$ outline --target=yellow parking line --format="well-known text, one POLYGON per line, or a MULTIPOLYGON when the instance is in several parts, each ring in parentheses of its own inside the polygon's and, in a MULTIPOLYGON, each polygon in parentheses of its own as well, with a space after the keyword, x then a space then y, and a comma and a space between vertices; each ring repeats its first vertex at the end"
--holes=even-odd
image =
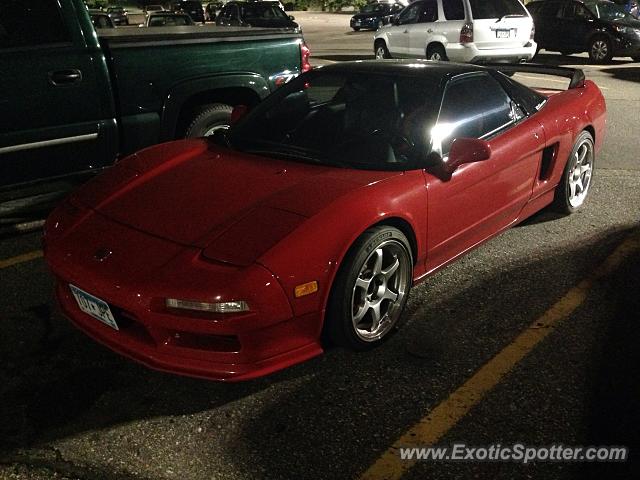
POLYGON ((33 260, 39 258, 43 256, 43 250, 36 250, 27 253, 6 259, 0 261, 0 269, 8 268, 8 267, 33 260))
POLYGON ((441 438, 482 399, 484 395, 498 384, 502 378, 540 342, 547 336, 560 321, 567 317, 584 302, 590 289, 597 280, 613 272, 629 254, 640 249, 640 235, 636 232, 625 239, 603 263, 585 279, 571 289, 539 318, 515 338, 515 340, 479 369, 474 375, 398 439, 394 443, 359 479, 364 480, 387 480, 398 479, 415 464, 417 460, 400 460, 399 448, 429 446, 434 444, 441 438))

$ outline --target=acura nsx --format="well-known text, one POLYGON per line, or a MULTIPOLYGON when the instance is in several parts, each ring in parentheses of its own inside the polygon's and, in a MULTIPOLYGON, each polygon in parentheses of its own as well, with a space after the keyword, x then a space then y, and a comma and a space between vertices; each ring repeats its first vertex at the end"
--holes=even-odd
POLYGON ((412 286, 471 249, 549 205, 568 214, 582 208, 589 192, 597 155, 605 137, 606 104, 599 89, 578 70, 530 65, 480 66, 424 61, 384 61, 343 62, 313 70, 290 81, 252 109, 236 106, 230 129, 217 129, 211 137, 172 142, 150 147, 124 159, 72 194, 50 215, 44 230, 45 257, 56 279, 56 294, 63 313, 84 332, 119 353, 159 370, 219 380, 242 380, 264 375, 321 354, 326 341, 362 351, 384 342, 397 327, 412 286), (567 77, 567 90, 532 89, 518 82, 514 70, 567 77))

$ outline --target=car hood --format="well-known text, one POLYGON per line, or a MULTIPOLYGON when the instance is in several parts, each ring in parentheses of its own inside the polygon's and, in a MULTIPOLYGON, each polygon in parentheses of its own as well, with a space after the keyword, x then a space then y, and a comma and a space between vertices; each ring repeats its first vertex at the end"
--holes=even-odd
POLYGON ((640 20, 636 20, 626 19, 624 20, 620 20, 608 21, 608 23, 627 27, 638 29, 640 28, 640 20))
MULTIPOLYGON (((205 248, 222 235, 227 246, 252 235, 263 236, 273 244, 311 217, 350 191, 401 173, 345 169, 293 162, 236 152, 211 145, 204 139, 169 143, 152 147, 124 160, 87 184, 71 197, 71 201, 90 208, 119 223, 180 244, 205 248)), ((256 250, 251 257, 256 258, 260 252, 256 250)))

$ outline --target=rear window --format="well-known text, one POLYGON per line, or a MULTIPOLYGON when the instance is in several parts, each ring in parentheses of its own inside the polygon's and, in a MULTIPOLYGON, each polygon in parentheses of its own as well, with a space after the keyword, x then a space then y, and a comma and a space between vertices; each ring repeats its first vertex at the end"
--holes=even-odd
POLYGON ((445 18, 448 20, 464 20, 465 18, 464 6, 463 5, 462 0, 443 0, 442 4, 444 12, 445 18))
POLYGON ((505 15, 518 15, 527 16, 526 11, 522 5, 518 0, 469 0, 472 12, 472 17, 475 19, 490 19, 499 18, 505 15))

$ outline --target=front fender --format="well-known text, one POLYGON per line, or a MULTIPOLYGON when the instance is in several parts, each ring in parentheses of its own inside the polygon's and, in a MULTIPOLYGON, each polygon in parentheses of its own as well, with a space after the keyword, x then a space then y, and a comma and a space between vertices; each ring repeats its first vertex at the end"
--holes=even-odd
POLYGON ((359 236, 370 227, 390 219, 399 219, 410 226, 416 239, 416 271, 423 267, 426 249, 427 193, 422 170, 413 170, 380 182, 358 187, 338 199, 310 218, 257 261, 275 274, 291 302, 295 316, 321 311, 325 308, 335 276, 350 248, 359 236), (293 294, 295 286, 316 280, 319 288, 317 293, 296 299, 293 294))

